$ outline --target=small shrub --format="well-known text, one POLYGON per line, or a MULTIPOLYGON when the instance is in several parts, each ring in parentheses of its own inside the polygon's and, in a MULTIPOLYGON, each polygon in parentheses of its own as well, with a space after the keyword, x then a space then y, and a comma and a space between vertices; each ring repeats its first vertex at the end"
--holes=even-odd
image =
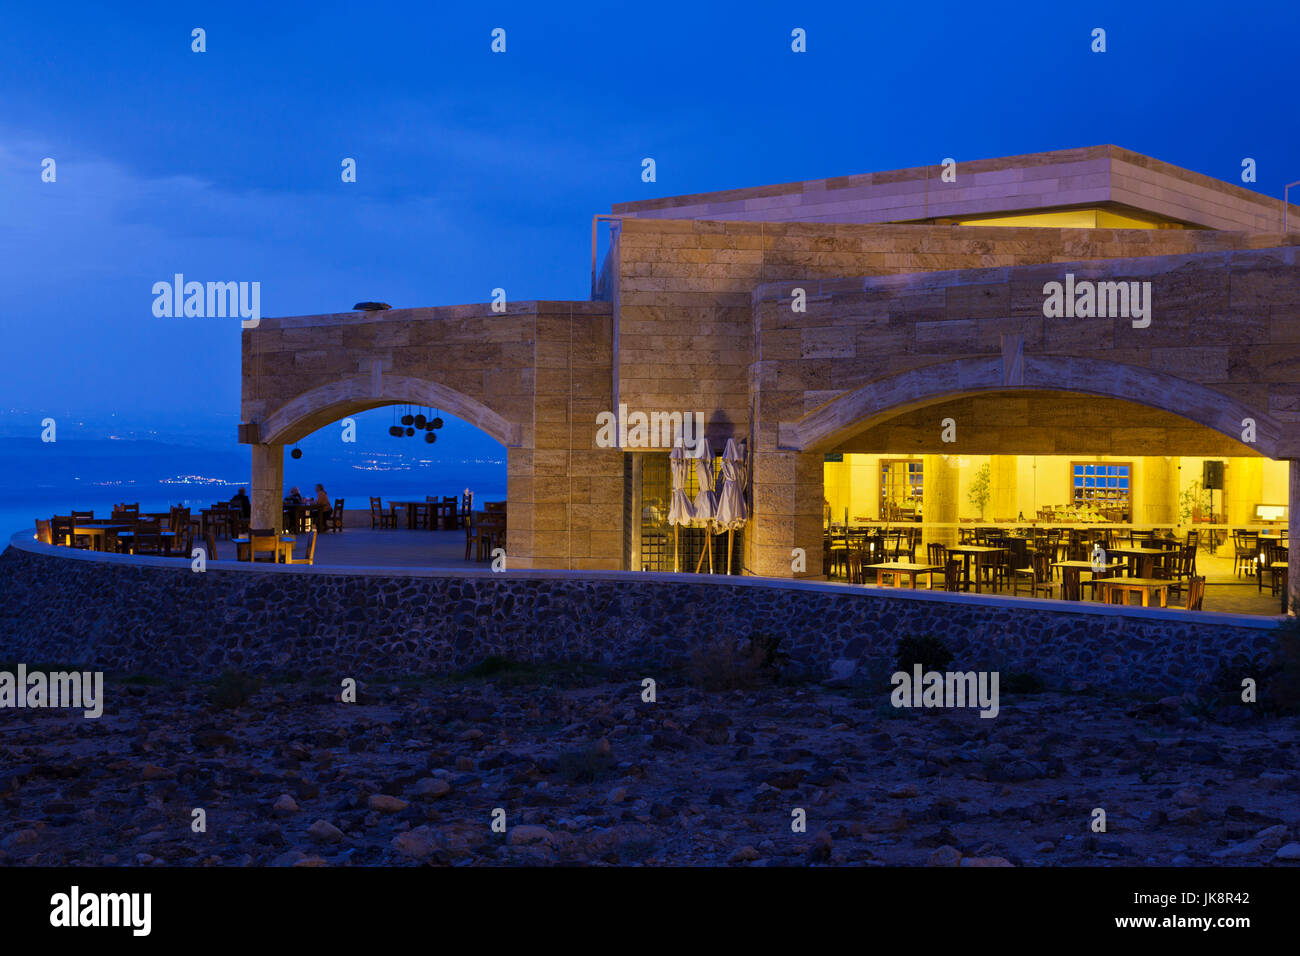
POLYGON ((214 710, 236 709, 246 704, 254 693, 261 688, 263 682, 260 678, 227 669, 213 683, 209 693, 209 703, 214 710))
POLYGON ((758 631, 747 640, 723 637, 698 647, 692 652, 689 673, 699 689, 710 691, 726 691, 752 688, 771 683, 780 678, 782 667, 788 664, 790 658, 779 649, 780 636, 758 631))
POLYGON ((942 672, 947 670, 954 656, 952 652, 941 638, 930 636, 913 637, 908 635, 899 642, 895 672, 901 671, 911 674, 916 664, 921 664, 923 672, 933 670, 942 672))

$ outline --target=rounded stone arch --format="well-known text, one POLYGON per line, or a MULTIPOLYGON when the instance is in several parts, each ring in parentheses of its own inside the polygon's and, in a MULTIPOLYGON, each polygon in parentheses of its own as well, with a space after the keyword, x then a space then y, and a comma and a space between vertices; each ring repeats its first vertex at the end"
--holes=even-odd
POLYGON ((1288 457, 1282 452, 1283 428, 1277 420, 1207 386, 1146 368, 1085 358, 1042 356, 1024 356, 1022 376, 1006 381, 1001 357, 966 358, 914 369, 861 385, 845 392, 794 422, 779 423, 779 446, 804 452, 826 452, 860 431, 886 421, 902 413, 968 394, 988 391, 1033 390, 1089 394, 1158 408, 1204 426, 1240 442, 1245 418, 1256 421, 1256 441, 1251 450, 1270 458, 1288 457))
POLYGON ((269 445, 291 444, 322 427, 349 415, 380 406, 406 403, 436 408, 476 426, 507 447, 521 444, 521 426, 461 392, 436 382, 411 376, 383 375, 376 390, 371 374, 358 374, 304 392, 280 406, 261 422, 260 442, 269 445))

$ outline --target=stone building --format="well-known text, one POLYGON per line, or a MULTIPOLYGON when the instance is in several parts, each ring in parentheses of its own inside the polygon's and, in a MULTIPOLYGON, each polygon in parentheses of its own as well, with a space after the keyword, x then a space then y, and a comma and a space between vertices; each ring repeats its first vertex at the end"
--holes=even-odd
POLYGON ((329 423, 367 408, 400 402, 434 406, 481 427, 507 447, 510 566, 597 569, 662 568, 666 449, 601 447, 596 417, 605 411, 703 413, 715 453, 730 436, 747 441, 752 516, 736 555, 750 574, 796 577, 795 548, 810 554, 805 574, 819 576, 825 511, 855 519, 920 518, 931 540, 943 540, 962 519, 1011 520, 1054 509, 1091 508, 1139 526, 1182 524, 1202 516, 1204 461, 1224 461, 1224 486, 1208 496, 1211 516, 1242 524, 1283 516, 1294 526, 1300 439, 1300 233, 1284 233, 1281 201, 1112 146, 1095 147, 620 204, 593 220, 593 297, 584 302, 511 301, 501 313, 484 304, 265 319, 243 333, 242 441, 252 444, 254 519, 278 524, 284 446, 329 423), (992 491, 978 516, 967 486, 986 464, 992 491), (608 228, 609 252, 595 270, 596 228, 608 228), (1048 303, 1053 282, 1069 297, 1065 315, 1048 303))

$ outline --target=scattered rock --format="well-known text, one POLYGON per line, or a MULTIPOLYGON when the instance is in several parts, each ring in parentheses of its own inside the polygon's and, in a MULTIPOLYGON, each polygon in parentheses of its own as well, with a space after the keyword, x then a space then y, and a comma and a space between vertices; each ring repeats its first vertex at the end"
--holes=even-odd
POLYGON ((396 813, 406 809, 409 804, 400 798, 376 792, 368 797, 367 804, 370 809, 383 813, 396 813))
POLYGON ((541 844, 550 845, 554 839, 553 834, 544 826, 523 824, 512 827, 509 832, 508 841, 511 845, 524 846, 541 844))
POLYGON ((438 840, 436 834, 427 826, 422 826, 400 833, 394 837, 391 844, 398 853, 407 858, 424 861, 432 857, 438 848, 438 840))
POLYGON ((337 843, 344 839, 344 833, 325 819, 317 819, 309 829, 309 834, 315 841, 327 843, 337 843))
POLYGON ((947 867, 952 867, 960 865, 963 855, 955 846, 940 846, 929 856, 928 866, 947 867))
POLYGON ((437 798, 445 796, 452 791, 451 784, 443 779, 435 777, 421 779, 414 787, 412 793, 416 798, 437 798))
POLYGON ((287 815, 299 812, 300 808, 295 799, 290 794, 281 794, 272 807, 273 812, 279 814, 287 815))

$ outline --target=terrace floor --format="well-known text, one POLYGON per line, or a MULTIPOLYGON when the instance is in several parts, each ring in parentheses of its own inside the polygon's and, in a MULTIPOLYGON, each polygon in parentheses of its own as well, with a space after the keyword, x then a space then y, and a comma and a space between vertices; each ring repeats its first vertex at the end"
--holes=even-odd
MULTIPOLYGON (((379 530, 347 528, 342 534, 325 534, 318 537, 315 561, 317 565, 333 566, 427 568, 488 568, 489 564, 465 560, 465 537, 463 531, 379 530)), ((1207 587, 1202 607, 1204 611, 1277 616, 1280 612, 1280 598, 1269 593, 1267 584, 1261 593, 1253 577, 1234 577, 1231 558, 1202 551, 1197 558, 1198 572, 1207 576, 1207 587)), ((1009 596, 1005 589, 999 595, 1009 596)))

